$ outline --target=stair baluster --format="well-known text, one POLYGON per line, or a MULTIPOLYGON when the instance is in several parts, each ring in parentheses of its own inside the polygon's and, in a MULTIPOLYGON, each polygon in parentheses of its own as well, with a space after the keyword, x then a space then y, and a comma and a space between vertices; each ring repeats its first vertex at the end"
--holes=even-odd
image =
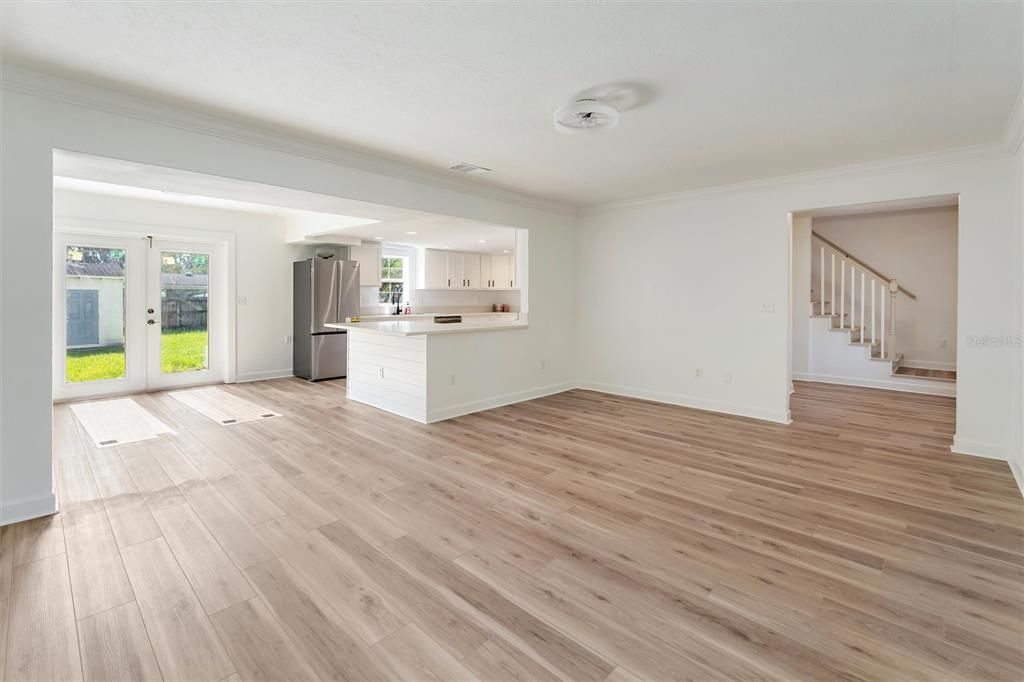
POLYGON ((830 306, 829 311, 830 315, 834 317, 836 314, 836 299, 835 294, 836 284, 836 280, 835 276, 836 272, 836 258, 834 252, 830 254, 831 265, 830 288, 830 306))
POLYGON ((844 328, 845 324, 845 283, 846 279, 845 275, 846 261, 844 257, 841 261, 840 294, 840 328, 844 328))
POLYGON ((873 277, 871 280, 871 341, 873 347, 876 342, 876 281, 873 277))
POLYGON ((896 295, 899 289, 898 284, 896 279, 892 279, 889 283, 890 303, 890 313, 891 317, 890 334, 891 338, 890 343, 890 350, 891 358, 894 363, 897 361, 896 338, 896 295))
POLYGON ((819 306, 821 315, 825 315, 825 248, 821 246, 820 251, 820 299, 819 306))
POLYGON ((851 261, 851 329, 856 328, 856 269, 851 261))
POLYGON ((886 356, 886 311, 885 290, 880 290, 880 321, 881 325, 880 356, 883 360, 886 356))
POLYGON ((860 342, 863 343, 865 338, 865 294, 866 290, 865 281, 865 274, 862 269, 860 280, 860 318, 861 322, 860 329, 860 342))

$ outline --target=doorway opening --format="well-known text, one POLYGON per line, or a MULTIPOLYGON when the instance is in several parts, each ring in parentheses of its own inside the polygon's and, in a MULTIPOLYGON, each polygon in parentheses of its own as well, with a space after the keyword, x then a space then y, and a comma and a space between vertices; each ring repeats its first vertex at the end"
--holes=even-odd
POLYGON ((959 201, 957 194, 802 211, 791 214, 791 379, 948 396, 956 396, 958 215, 959 201))

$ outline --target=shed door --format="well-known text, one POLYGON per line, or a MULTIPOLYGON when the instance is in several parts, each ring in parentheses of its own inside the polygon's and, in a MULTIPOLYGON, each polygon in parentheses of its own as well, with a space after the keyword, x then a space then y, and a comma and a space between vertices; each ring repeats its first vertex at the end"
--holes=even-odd
POLYGON ((98 291, 94 289, 70 289, 66 291, 67 297, 67 346, 81 346, 98 345, 99 341, 98 333, 99 329, 98 291))

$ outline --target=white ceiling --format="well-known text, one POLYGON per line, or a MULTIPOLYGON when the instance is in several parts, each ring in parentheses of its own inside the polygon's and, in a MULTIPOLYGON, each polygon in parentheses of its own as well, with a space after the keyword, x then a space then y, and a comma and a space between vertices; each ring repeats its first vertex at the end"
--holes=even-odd
POLYGON ((999 139, 1022 81, 1022 2, 948 2, 694 3, 564 2, 294 2, 31 2, 7 0, 0 3, 3 59, 133 89, 175 102, 338 142, 349 147, 439 170, 461 160, 495 169, 473 179, 577 206, 991 142, 999 139), (551 112, 580 95, 597 93, 624 107, 620 126, 602 136, 561 136, 552 129, 551 112))
POLYGON ((515 229, 452 217, 352 200, 282 187, 59 150, 54 153, 54 188, 61 190, 116 196, 280 216, 298 229, 297 238, 306 235, 308 243, 352 243, 352 238, 421 247, 496 253, 514 250, 515 229))

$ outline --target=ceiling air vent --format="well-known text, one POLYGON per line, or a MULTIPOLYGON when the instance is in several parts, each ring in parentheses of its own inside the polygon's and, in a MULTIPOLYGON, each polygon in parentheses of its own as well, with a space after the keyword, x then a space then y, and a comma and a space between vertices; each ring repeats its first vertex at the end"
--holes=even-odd
POLYGON ((491 169, 463 162, 459 162, 449 167, 450 170, 463 174, 473 174, 486 172, 490 172, 491 169))

